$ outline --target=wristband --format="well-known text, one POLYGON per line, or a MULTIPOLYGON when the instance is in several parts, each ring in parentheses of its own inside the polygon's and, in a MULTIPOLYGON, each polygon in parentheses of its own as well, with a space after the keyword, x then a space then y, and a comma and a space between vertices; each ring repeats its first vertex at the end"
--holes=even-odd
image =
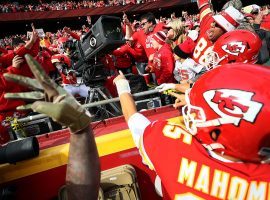
POLYGON ((129 84, 127 80, 125 79, 119 79, 121 80, 117 80, 115 83, 117 90, 119 98, 121 94, 122 95, 124 93, 128 93, 130 94, 131 92, 129 84))

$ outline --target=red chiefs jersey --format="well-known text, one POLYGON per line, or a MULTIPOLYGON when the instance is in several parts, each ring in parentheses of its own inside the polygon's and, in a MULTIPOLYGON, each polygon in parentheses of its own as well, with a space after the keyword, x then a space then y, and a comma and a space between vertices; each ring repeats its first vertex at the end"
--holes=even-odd
POLYGON ((77 80, 76 75, 74 72, 70 71, 66 73, 68 74, 66 76, 64 73, 60 73, 62 80, 62 84, 77 84, 77 80))
POLYGON ((215 22, 212 16, 213 14, 210 8, 210 4, 208 3, 202 3, 206 0, 198 0, 201 1, 200 3, 204 5, 201 9, 200 7, 200 33, 193 53, 193 57, 192 57, 195 62, 205 66, 205 60, 206 56, 212 49, 213 44, 209 39, 207 33, 207 32, 211 27, 211 23, 215 22))
POLYGON ((140 43, 136 42, 135 43, 133 46, 133 48, 130 47, 129 50, 130 55, 134 57, 132 58, 134 58, 136 62, 147 62, 147 57, 143 47, 140 43))
POLYGON ((157 23, 153 31, 146 35, 143 30, 136 32, 132 35, 133 40, 139 42, 143 47, 148 58, 150 58, 148 57, 156 51, 153 48, 151 43, 152 35, 159 31, 163 30, 164 23, 157 23))
POLYGON ((155 72, 157 83, 159 84, 166 83, 170 83, 174 82, 173 75, 174 65, 174 61, 173 54, 171 48, 168 44, 164 44, 154 55, 153 60, 154 74, 155 72))
MULTIPOLYGON (((161 179, 163 187, 164 199, 189 200, 197 200, 232 199, 236 200, 259 199, 269 199, 270 195, 270 177, 269 173, 270 169, 270 164, 260 164, 236 162, 223 162, 211 157, 207 151, 196 138, 184 130, 181 126, 164 121, 155 121, 146 128, 140 142, 140 152, 144 161, 150 168, 155 170, 161 179)), ((241 140, 238 144, 241 145, 241 140)))

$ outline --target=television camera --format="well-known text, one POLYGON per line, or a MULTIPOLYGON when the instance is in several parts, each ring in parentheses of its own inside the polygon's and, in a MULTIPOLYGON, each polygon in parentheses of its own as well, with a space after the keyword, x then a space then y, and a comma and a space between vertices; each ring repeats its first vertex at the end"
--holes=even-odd
MULTIPOLYGON (((81 40, 75 43, 75 51, 71 55, 71 59, 73 62, 73 69, 77 72, 82 75, 83 82, 88 86, 90 86, 89 96, 86 100, 86 103, 90 103, 94 101, 106 100, 112 98, 108 90, 104 87, 104 83, 107 77, 106 71, 104 68, 103 64, 100 63, 100 58, 106 54, 117 48, 125 43, 124 36, 122 32, 121 19, 122 18, 110 16, 101 16, 81 40)), ((121 113, 121 109, 119 107, 116 103, 110 103, 110 108, 103 106, 99 106, 97 112, 96 110, 93 112, 98 113, 103 117, 105 112, 107 118, 108 117, 118 115, 121 113)))
POLYGON ((75 42, 75 51, 72 53, 71 58, 73 62, 74 70, 75 70, 83 75, 86 74, 92 77, 84 77, 88 80, 84 80, 86 85, 91 85, 92 82, 96 82, 106 78, 104 72, 102 64, 100 64, 99 59, 101 57, 122 45, 125 43, 121 25, 121 18, 112 16, 101 16, 86 35, 79 41, 75 42))

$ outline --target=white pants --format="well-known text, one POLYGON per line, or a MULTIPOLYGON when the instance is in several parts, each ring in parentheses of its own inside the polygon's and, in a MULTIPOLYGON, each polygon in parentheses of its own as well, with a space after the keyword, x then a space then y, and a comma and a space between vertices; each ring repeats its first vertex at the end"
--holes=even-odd
POLYGON ((88 97, 88 92, 90 88, 91 87, 87 87, 85 84, 75 85, 69 84, 71 85, 64 85, 63 88, 69 93, 74 96, 76 95, 80 95, 82 97, 86 97, 84 98, 88 97))

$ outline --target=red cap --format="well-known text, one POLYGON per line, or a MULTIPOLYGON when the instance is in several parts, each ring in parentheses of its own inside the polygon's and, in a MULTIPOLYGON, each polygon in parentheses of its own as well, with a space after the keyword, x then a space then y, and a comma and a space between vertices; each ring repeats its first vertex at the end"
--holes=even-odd
POLYGON ((186 58, 190 57, 193 52, 195 47, 195 43, 191 38, 187 37, 187 39, 185 41, 174 48, 174 52, 177 56, 185 59, 186 58))

